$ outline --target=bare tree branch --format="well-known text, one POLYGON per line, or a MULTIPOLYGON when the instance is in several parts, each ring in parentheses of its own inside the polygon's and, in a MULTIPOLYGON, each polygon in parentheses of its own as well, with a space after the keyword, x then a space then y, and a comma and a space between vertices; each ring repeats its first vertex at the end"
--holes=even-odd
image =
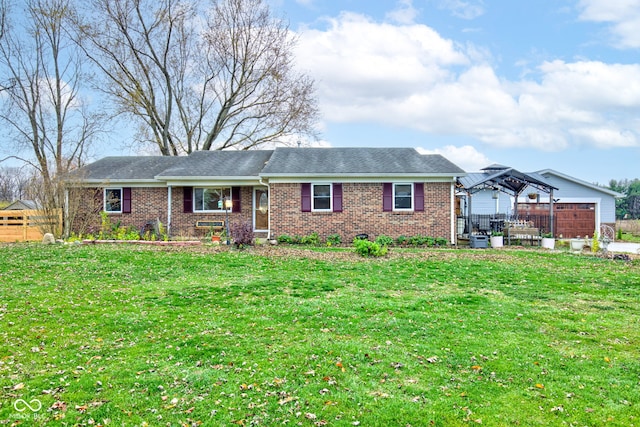
POLYGON ((78 39, 86 54, 99 69, 104 80, 102 90, 112 97, 120 111, 144 125, 138 137, 141 142, 153 142, 162 155, 176 155, 193 151, 230 148, 247 149, 266 143, 283 141, 287 136, 304 134, 313 136, 317 112, 313 83, 309 77, 296 73, 293 66, 292 51, 296 43, 283 21, 273 18, 264 0, 213 0, 205 11, 205 2, 180 0, 93 0, 77 24, 78 39), (205 23, 199 17, 207 15, 205 23))
POLYGON ((6 3, 1 3, 5 17, 0 45, 0 81, 12 82, 4 87, 0 117, 8 130, 7 136, 16 150, 27 164, 33 165, 39 174, 37 181, 42 188, 40 204, 54 209, 63 206, 63 189, 59 182, 59 177, 65 175, 75 165, 81 164, 87 147, 102 125, 98 116, 89 112, 81 97, 82 84, 88 79, 77 47, 65 31, 66 23, 73 13, 72 0, 27 0, 13 13, 6 3), (13 28, 19 23, 21 27, 20 32, 13 28))

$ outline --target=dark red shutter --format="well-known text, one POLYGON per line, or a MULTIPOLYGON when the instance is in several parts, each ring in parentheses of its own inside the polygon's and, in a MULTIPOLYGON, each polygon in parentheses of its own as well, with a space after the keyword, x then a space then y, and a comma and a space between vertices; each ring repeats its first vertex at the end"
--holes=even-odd
POLYGON ((304 212, 310 212, 311 210, 311 184, 309 183, 305 183, 301 184, 301 211, 304 212))
POLYGON ((393 210, 393 184, 391 183, 383 183, 383 211, 387 212, 393 210))
POLYGON ((130 187, 126 187, 122 189, 122 213, 131 213, 131 189, 130 187))
POLYGON ((235 212, 240 212, 241 210, 241 187, 232 187, 231 191, 232 207, 232 211, 235 212))
POLYGON ((183 212, 186 213, 193 213, 193 187, 183 187, 183 212))
POLYGON ((340 183, 334 183, 333 186, 333 212, 342 212, 343 208, 342 206, 343 204, 343 197, 342 184, 340 183))
POLYGON ((414 211, 424 211, 424 183, 414 183, 414 211))

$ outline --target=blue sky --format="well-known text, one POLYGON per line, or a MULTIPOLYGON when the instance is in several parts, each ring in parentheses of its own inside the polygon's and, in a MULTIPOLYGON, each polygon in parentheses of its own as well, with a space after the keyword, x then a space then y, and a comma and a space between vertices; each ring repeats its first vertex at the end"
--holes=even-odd
POLYGON ((320 146, 411 146, 427 153, 440 153, 469 172, 496 162, 527 172, 550 168, 586 181, 608 185, 609 179, 640 178, 640 21, 640 0, 268 0, 275 13, 288 19, 299 40, 296 54, 298 67, 316 80, 321 111, 320 146))

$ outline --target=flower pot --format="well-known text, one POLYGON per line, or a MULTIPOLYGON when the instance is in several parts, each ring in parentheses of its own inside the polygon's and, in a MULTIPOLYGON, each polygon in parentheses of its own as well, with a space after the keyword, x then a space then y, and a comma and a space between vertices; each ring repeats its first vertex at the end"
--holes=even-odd
POLYGON ((212 242, 218 242, 218 244, 221 240, 221 237, 216 235, 212 236, 212 242))
POLYGON ((541 247, 547 249, 551 249, 551 250, 555 249, 555 238, 543 237, 541 241, 541 247))
POLYGON ((583 249, 585 244, 583 239, 571 239, 570 242, 570 247, 571 251, 576 252, 582 252, 583 249))
POLYGON ((504 236, 491 236, 490 239, 490 243, 492 248, 496 248, 503 247, 504 245, 504 236))

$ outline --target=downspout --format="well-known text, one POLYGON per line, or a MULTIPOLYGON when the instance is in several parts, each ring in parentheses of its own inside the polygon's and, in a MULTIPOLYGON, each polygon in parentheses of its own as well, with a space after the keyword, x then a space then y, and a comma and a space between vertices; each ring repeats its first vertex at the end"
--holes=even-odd
POLYGON ((168 185, 168 199, 167 204, 168 202, 167 211, 167 235, 170 239, 171 235, 172 211, 172 186, 168 185))
POLYGON ((271 192, 270 185, 268 182, 264 182, 263 177, 259 176, 259 183, 262 185, 267 187, 268 195, 268 214, 267 218, 268 222, 267 239, 268 240, 272 239, 271 238, 271 199, 272 195, 271 192))
POLYGON ((456 225, 455 204, 455 187, 456 179, 455 176, 451 184, 451 198, 450 202, 451 206, 450 213, 450 224, 451 228, 450 233, 451 237, 451 241, 453 245, 457 245, 457 235, 456 231, 457 223, 456 225))

